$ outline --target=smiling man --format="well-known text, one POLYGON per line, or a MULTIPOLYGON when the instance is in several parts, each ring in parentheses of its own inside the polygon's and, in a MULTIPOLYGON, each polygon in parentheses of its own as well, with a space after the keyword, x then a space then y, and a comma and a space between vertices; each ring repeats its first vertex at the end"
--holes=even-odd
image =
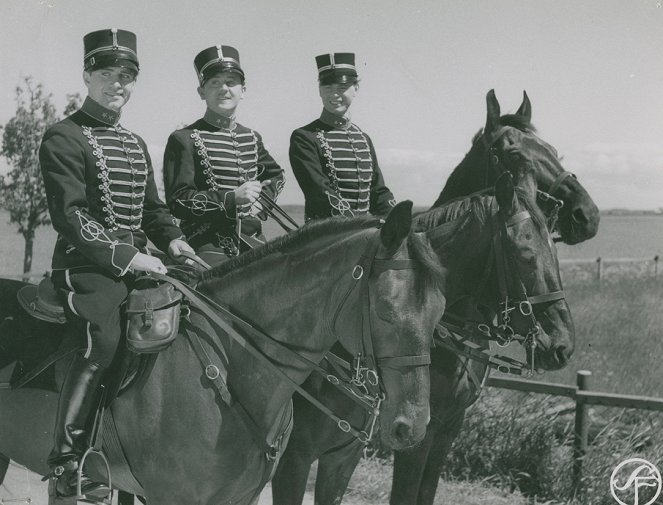
POLYGON ((364 214, 385 215, 395 204, 394 197, 385 185, 372 142, 368 135, 350 121, 349 109, 359 89, 359 81, 353 53, 335 53, 316 56, 318 71, 319 89, 323 110, 319 118, 311 123, 294 131, 291 136, 289 153, 291 166, 305 197, 305 216, 307 220, 338 215, 349 216, 364 214))
POLYGON ((259 133, 236 122, 236 110, 246 91, 244 70, 240 67, 239 52, 231 46, 219 45, 202 50, 194 59, 194 65, 199 82, 198 94, 206 104, 206 111, 203 117, 194 123, 171 134, 164 153, 164 178, 167 202, 174 215, 182 220, 181 225, 188 239, 201 258, 213 265, 264 241, 260 219, 264 219, 259 199, 262 192, 275 200, 284 185, 283 171, 265 148, 259 133))
MULTIPOLYGON (((111 364, 121 338, 120 309, 135 282, 135 272, 166 273, 166 268, 160 259, 149 254, 147 246, 148 239, 173 258, 194 250, 183 240, 183 234, 158 196, 149 155, 143 139, 119 124, 121 110, 129 100, 139 71, 135 34, 124 30, 106 29, 87 34, 84 38, 84 80, 88 95, 80 110, 51 127, 44 135, 39 154, 51 220, 58 235, 52 260, 52 281, 63 297, 67 320, 84 347, 84 352, 74 356, 61 389, 54 433, 54 447, 48 459, 57 494, 62 497, 75 495, 79 460, 90 445, 90 422, 100 401, 100 387, 105 371, 111 364)), ((104 497, 110 492, 106 484, 95 482, 84 473, 81 480, 83 494, 94 497, 104 497)))

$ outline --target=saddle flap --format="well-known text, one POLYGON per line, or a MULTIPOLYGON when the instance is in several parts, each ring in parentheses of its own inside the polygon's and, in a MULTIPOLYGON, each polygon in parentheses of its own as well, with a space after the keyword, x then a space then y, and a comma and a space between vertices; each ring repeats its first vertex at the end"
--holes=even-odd
POLYGON ((39 285, 29 284, 21 288, 17 293, 17 299, 22 308, 31 316, 50 323, 64 324, 66 320, 64 308, 52 283, 50 277, 45 277, 40 281, 39 285))

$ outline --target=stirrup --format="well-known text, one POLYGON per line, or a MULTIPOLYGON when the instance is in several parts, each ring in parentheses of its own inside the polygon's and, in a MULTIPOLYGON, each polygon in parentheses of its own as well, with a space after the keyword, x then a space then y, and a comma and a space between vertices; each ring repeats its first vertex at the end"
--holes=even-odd
POLYGON ((62 473, 58 474, 56 469, 48 475, 49 479, 49 485, 48 489, 49 497, 48 505, 76 505, 80 502, 101 505, 111 505, 113 495, 110 466, 106 457, 101 450, 90 447, 82 456, 76 470, 76 494, 72 496, 58 496, 57 487, 57 479, 62 473), (105 497, 99 497, 91 495, 86 495, 82 493, 82 474, 86 458, 91 455, 96 455, 100 457, 104 463, 106 469, 107 481, 107 485, 110 491, 105 497))
POLYGON ((77 500, 89 503, 98 504, 111 505, 113 493, 110 466, 108 460, 101 450, 97 449, 94 447, 90 447, 83 455, 79 463, 79 467, 77 471, 77 500), (103 498, 99 497, 84 495, 82 493, 81 487, 82 473, 85 461, 89 455, 96 455, 101 458, 105 466, 107 480, 106 478, 107 485, 109 489, 109 493, 103 498))

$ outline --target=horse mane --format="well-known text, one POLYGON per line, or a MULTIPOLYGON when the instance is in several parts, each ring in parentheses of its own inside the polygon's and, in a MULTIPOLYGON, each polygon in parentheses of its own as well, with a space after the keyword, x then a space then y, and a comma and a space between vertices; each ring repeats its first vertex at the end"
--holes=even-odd
MULTIPOLYGON (((537 131, 536 127, 526 118, 520 115, 514 114, 505 114, 499 118, 499 125, 513 127, 521 131, 527 133, 536 133, 537 131)), ((471 143, 473 145, 480 139, 484 132, 484 128, 480 128, 472 138, 471 143)))
POLYGON ((486 215, 486 209, 491 205, 485 201, 491 197, 493 188, 489 188, 472 194, 468 196, 458 197, 440 206, 431 208, 430 210, 418 215, 415 219, 417 230, 429 230, 433 228, 465 218, 472 213, 478 214, 479 218, 484 219, 486 215))
MULTIPOLYGON (((244 268, 274 253, 286 253, 308 245, 313 241, 319 238, 335 234, 356 232, 378 226, 383 220, 372 216, 362 216, 349 218, 341 216, 311 221, 304 226, 292 232, 274 239, 261 246, 246 252, 228 261, 221 263, 208 271, 204 271, 199 274, 199 280, 201 284, 207 283, 234 274, 238 274, 244 268)), ((416 260, 417 268, 428 274, 421 277, 426 281, 420 284, 421 290, 426 289, 431 283, 439 289, 443 286, 446 273, 443 267, 439 264, 439 260, 426 238, 411 232, 408 236, 408 246, 412 259, 416 260)))
POLYGON ((536 133, 537 130, 526 117, 516 114, 506 114, 501 116, 498 123, 502 126, 508 126, 513 127, 523 132, 530 133, 536 133))
POLYGON ((339 216, 331 218, 310 221, 304 226, 294 231, 271 240, 262 246, 255 248, 200 274, 200 281, 206 281, 223 277, 262 259, 273 253, 286 251, 310 244, 314 240, 326 235, 363 230, 377 226, 381 220, 371 216, 364 216, 349 218, 339 216))
MULTIPOLYGON (((424 231, 448 224, 456 223, 462 219, 468 219, 470 214, 475 214, 482 223, 490 216, 494 199, 493 188, 488 188, 464 197, 458 197, 438 207, 434 207, 416 217, 416 230, 424 231)), ((516 186, 514 189, 517 199, 530 214, 535 225, 539 231, 547 229, 546 219, 542 211, 523 188, 516 186)), ((462 226, 454 231, 449 231, 453 236, 462 226)))

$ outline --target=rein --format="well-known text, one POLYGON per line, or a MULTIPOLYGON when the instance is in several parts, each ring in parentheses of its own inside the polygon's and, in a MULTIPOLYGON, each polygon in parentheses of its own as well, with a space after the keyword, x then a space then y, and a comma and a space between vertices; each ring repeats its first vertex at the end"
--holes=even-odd
MULTIPOLYGON (((298 354, 255 327, 247 321, 202 293, 167 275, 152 273, 151 277, 171 284, 184 294, 193 308, 203 314, 252 355, 288 383, 301 395, 336 422, 340 429, 351 434, 364 443, 368 443, 372 438, 381 403, 385 399, 384 389, 378 374, 378 368, 396 368, 429 365, 430 355, 390 357, 378 357, 374 356, 370 317, 370 299, 368 281, 372 274, 378 275, 385 270, 414 268, 415 260, 377 259, 375 255, 379 246, 380 236, 377 230, 351 272, 352 281, 336 312, 337 317, 350 294, 358 285, 362 307, 362 349, 350 365, 330 352, 326 358, 329 363, 335 363, 335 372, 330 372, 316 363, 298 354), (366 428, 359 430, 351 426, 349 422, 339 417, 294 381, 267 357, 274 351, 282 353, 298 361, 321 375, 370 413, 366 428), (232 326, 237 326, 245 334, 269 349, 269 353, 259 349, 232 326), (350 370, 350 376, 346 375, 345 370, 350 370)), ((224 402, 230 406, 233 402, 229 390, 221 373, 221 367, 215 364, 203 348, 199 337, 192 331, 187 331, 193 347, 203 366, 206 377, 213 383, 224 402)), ((259 446, 263 448, 269 459, 276 457, 278 448, 265 442, 255 423, 242 406, 240 413, 250 429, 259 446)), ((222 346, 222 353, 227 360, 222 346)))

